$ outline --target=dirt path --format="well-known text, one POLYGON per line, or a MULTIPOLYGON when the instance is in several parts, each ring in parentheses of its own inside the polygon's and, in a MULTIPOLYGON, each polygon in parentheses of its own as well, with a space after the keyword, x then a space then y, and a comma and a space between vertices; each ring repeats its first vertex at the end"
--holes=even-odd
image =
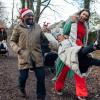
MULTIPOLYGON (((27 93, 29 97, 30 98, 25 99, 20 97, 19 94, 17 87, 17 79, 18 75, 17 66, 17 59, 16 55, 14 55, 11 51, 10 49, 9 55, 10 53, 9 57, 6 57, 0 56, 0 100, 36 100, 36 98, 35 91, 36 91, 35 87, 36 83, 35 84, 36 80, 34 76, 34 73, 29 73, 29 78, 28 78, 26 87, 27 93)), ((54 75, 52 74, 47 70, 46 71, 46 83, 47 95, 46 100, 76 100, 75 95, 75 88, 73 79, 67 79, 68 84, 67 84, 65 89, 64 94, 63 96, 59 96, 53 92, 53 84, 51 80, 54 75)), ((88 100, 100 100, 100 68, 96 67, 94 67, 91 74, 89 76, 87 80, 88 87, 89 91, 89 96, 88 100)), ((99 56, 98 55, 100 51, 99 51, 97 55, 95 56, 99 56)))

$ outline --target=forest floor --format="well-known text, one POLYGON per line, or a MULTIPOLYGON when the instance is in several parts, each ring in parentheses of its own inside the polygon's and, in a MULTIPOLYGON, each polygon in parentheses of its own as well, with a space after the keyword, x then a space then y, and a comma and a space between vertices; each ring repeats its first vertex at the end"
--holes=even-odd
MULTIPOLYGON (((29 77, 27 81, 26 88, 27 94, 29 98, 24 98, 20 97, 19 92, 17 86, 18 73, 17 64, 17 56, 12 52, 10 48, 9 49, 9 55, 8 57, 2 56, 0 54, 0 100, 36 100, 36 79, 34 73, 33 71, 33 73, 31 72, 29 73, 29 77)), ((47 93, 46 100, 77 100, 75 94, 75 83, 73 78, 67 78, 66 84, 65 85, 64 95, 62 96, 57 95, 54 91, 53 89, 53 85, 54 85, 52 81, 51 80, 54 76, 54 74, 50 72, 48 68, 46 68, 46 82, 45 80, 46 85, 46 89, 47 93)), ((94 67, 93 66, 92 71, 89 75, 87 79, 87 84, 89 95, 87 99, 90 100, 100 100, 100 69, 99 67, 94 67)), ((100 51, 95 52, 94 54, 96 58, 100 58, 100 51)))

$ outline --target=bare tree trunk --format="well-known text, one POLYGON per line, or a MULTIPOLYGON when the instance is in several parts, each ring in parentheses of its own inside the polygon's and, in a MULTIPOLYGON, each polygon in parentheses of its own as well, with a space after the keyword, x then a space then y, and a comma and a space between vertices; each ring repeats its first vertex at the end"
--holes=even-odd
POLYGON ((13 4, 12 11, 12 27, 13 29, 14 17, 14 0, 13 0, 13 4))
POLYGON ((32 9, 34 11, 33 5, 34 1, 35 0, 29 0, 29 7, 28 8, 32 9))
POLYGON ((84 8, 89 9, 90 9, 90 4, 91 0, 84 0, 84 8))
POLYGON ((25 8, 26 7, 30 9, 34 12, 35 16, 35 21, 38 22, 40 17, 40 16, 43 12, 49 5, 51 1, 52 0, 44 0, 43 2, 40 0, 20 0, 21 2, 22 7, 20 8, 25 8), (42 9, 42 12, 41 10, 41 6, 45 7, 42 9), (36 6, 33 5, 35 2, 36 6), (36 10, 33 9, 36 7, 36 10))
POLYGON ((20 0, 21 2, 22 7, 20 8, 25 8, 25 0, 20 0))
POLYGON ((38 22, 40 17, 40 13, 41 5, 41 0, 37 0, 37 4, 36 11, 36 16, 35 21, 38 22))

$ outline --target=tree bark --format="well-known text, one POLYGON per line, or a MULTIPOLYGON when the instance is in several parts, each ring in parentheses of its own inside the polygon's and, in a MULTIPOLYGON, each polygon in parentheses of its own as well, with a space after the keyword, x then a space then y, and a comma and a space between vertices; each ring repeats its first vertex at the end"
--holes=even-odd
POLYGON ((38 22, 40 17, 40 13, 41 5, 41 0, 37 0, 36 12, 36 16, 35 21, 38 22))
POLYGON ((20 8, 25 8, 25 0, 20 0, 21 2, 22 7, 20 8))
POLYGON ((90 9, 90 4, 91 0, 84 0, 84 8, 89 9, 90 9))

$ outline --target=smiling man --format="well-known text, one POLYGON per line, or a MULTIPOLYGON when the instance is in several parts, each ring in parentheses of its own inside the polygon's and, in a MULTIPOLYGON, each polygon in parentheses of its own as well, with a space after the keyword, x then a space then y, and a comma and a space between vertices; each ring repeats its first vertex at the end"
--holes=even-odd
POLYGON ((45 86, 45 72, 43 64, 42 52, 41 47, 41 38, 43 34, 42 33, 41 27, 36 23, 35 22, 34 18, 35 18, 33 14, 33 11, 29 9, 22 9, 20 12, 20 23, 14 27, 12 35, 10 40, 10 44, 12 48, 18 55, 18 61, 19 77, 19 81, 18 79, 19 84, 18 84, 21 95, 21 96, 26 97, 26 93, 25 88, 26 81, 28 77, 28 73, 30 68, 34 68, 33 69, 35 73, 35 75, 37 79, 36 92, 37 96, 37 100, 45 100, 46 91, 45 86))

